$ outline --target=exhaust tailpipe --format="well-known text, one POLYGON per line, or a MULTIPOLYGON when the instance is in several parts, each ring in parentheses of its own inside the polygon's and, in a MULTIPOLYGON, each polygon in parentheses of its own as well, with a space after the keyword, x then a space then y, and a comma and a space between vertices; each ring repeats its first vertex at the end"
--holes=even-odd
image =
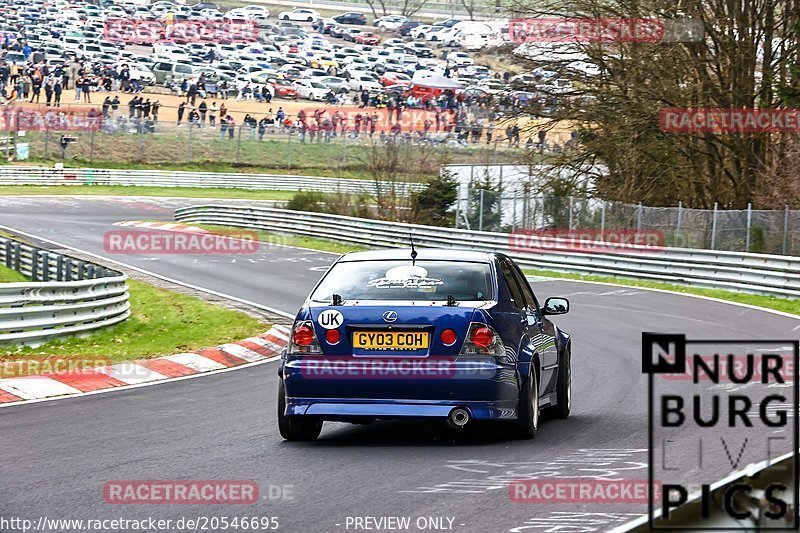
POLYGON ((448 416, 447 421, 449 426, 455 429, 460 429, 464 427, 468 423, 470 419, 470 414, 465 408, 457 407, 452 409, 448 416))

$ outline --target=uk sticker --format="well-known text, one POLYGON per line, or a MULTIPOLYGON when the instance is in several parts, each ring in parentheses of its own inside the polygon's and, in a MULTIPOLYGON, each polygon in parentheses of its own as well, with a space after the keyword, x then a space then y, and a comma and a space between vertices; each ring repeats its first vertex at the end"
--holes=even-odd
POLYGON ((797 340, 689 340, 682 334, 642 333, 642 369, 648 376, 648 463, 649 525, 652 530, 681 531, 798 530, 798 452, 800 445, 798 418, 798 363, 800 344, 797 340))
POLYGON ((320 313, 317 319, 318 324, 325 329, 335 329, 340 327, 343 323, 343 316, 340 311, 328 309, 330 310, 325 310, 320 313))

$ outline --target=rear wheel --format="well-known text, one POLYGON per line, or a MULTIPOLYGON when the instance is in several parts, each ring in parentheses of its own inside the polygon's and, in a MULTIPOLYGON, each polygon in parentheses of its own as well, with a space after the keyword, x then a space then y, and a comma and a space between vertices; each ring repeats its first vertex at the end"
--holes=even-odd
POLYGON ((557 394, 556 405, 547 409, 547 414, 553 418, 564 419, 569 416, 571 408, 572 385, 571 366, 571 349, 567 348, 559 361, 557 383, 556 382, 557 394))
POLYGON ((516 428, 518 437, 524 439, 531 439, 535 437, 538 428, 540 416, 539 407, 539 397, 538 382, 535 371, 532 370, 530 377, 527 379, 520 393, 518 413, 518 419, 516 422, 516 428))
POLYGON ((284 439, 290 441, 312 441, 316 439, 321 432, 323 421, 314 418, 305 416, 289 416, 285 415, 286 404, 284 384, 281 378, 278 388, 278 420, 279 432, 284 439))

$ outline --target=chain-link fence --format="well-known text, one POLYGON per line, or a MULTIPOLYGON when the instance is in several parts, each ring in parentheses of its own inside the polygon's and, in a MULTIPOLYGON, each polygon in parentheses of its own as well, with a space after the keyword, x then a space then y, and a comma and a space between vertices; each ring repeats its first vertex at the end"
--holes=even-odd
POLYGON ((48 160, 69 159, 93 163, 130 163, 157 164, 207 163, 252 165, 264 168, 323 168, 368 167, 376 148, 390 143, 403 146, 407 153, 404 160, 428 162, 430 174, 437 174, 439 165, 455 161, 489 164, 514 163, 520 156, 520 151, 497 140, 493 143, 477 142, 453 132, 404 132, 356 130, 351 126, 348 130, 299 129, 296 125, 289 127, 270 125, 246 125, 240 118, 234 127, 222 126, 218 120, 213 128, 207 123, 202 127, 144 120, 134 120, 121 116, 104 124, 101 129, 85 131, 52 131, 48 130, 3 132, 0 136, 0 155, 10 159, 48 160))
POLYGON ((675 207, 654 207, 570 196, 560 197, 526 193, 520 190, 511 191, 468 188, 460 191, 457 203, 455 227, 475 230, 508 232, 519 231, 574 230, 659 232, 665 246, 788 255, 800 255, 800 211, 787 209, 781 210, 714 210, 689 209, 680 205, 675 207))

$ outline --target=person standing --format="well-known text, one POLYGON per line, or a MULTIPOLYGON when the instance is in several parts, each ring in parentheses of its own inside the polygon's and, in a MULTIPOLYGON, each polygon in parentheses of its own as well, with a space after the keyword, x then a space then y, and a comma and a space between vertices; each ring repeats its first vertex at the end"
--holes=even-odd
POLYGON ((236 125, 236 123, 233 117, 229 114, 227 116, 226 114, 226 119, 228 126, 228 137, 230 141, 234 138, 234 132, 236 125))
POLYGON ((158 116, 161 105, 159 100, 155 100, 152 105, 152 112, 153 122, 156 123, 158 122, 159 116, 158 116))
POLYGON ((204 128, 205 126, 206 118, 208 107, 205 100, 202 100, 198 107, 198 110, 200 118, 199 127, 204 128))
POLYGON ((111 100, 109 96, 106 96, 103 102, 101 107, 102 113, 103 118, 106 119, 109 117, 109 112, 111 105, 111 100))
POLYGON ((49 76, 44 86, 45 91, 46 103, 47 106, 50 107, 52 102, 53 94, 53 80, 49 76))
POLYGON ((56 107, 60 107, 61 100, 61 96, 63 91, 63 87, 61 82, 57 77, 53 87, 54 105, 56 107))
POLYGON ((215 129, 216 114, 218 110, 218 108, 215 101, 212 101, 212 103, 209 109, 209 127, 213 129, 214 127, 215 129))
POLYGON ((112 99, 110 103, 111 105, 111 110, 113 115, 116 116, 117 113, 119 108, 120 102, 118 95, 115 95, 113 99, 112 99))
POLYGON ((181 124, 187 105, 186 101, 182 101, 178 107, 177 112, 177 126, 181 126, 181 124))

